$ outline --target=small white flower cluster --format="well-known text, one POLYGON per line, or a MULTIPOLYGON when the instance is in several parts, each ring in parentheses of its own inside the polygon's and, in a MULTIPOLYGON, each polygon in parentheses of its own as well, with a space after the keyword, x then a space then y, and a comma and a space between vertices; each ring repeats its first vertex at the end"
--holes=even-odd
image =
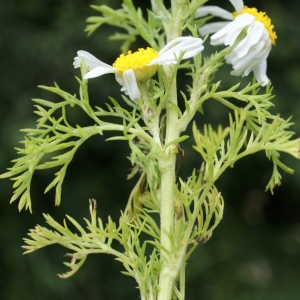
MULTIPOLYGON (((211 36, 211 45, 218 45, 233 46, 232 52, 225 56, 226 62, 232 65, 233 69, 230 75, 241 76, 247 76, 252 70, 258 82, 262 82, 262 86, 268 85, 269 80, 266 74, 267 64, 267 58, 272 46, 272 41, 270 37, 270 32, 263 22, 257 19, 255 15, 247 12, 243 12, 244 4, 242 0, 229 0, 235 8, 237 16, 217 6, 205 6, 201 7, 196 11, 195 18, 211 15, 231 21, 223 22, 215 22, 207 24, 200 28, 199 32, 202 37, 213 32, 215 34, 211 36)), ((122 89, 130 98, 134 102, 141 97, 137 81, 137 70, 130 67, 122 71, 118 68, 106 64, 99 60, 88 52, 80 50, 78 51, 73 63, 75 68, 79 68, 82 58, 90 71, 83 77, 86 79, 97 77, 110 73, 115 73, 117 82, 122 85, 122 89)), ((152 59, 143 65, 138 66, 137 68, 143 68, 155 65, 168 65, 177 63, 177 59, 183 51, 184 53, 182 59, 188 59, 198 54, 203 50, 202 39, 190 37, 179 37, 170 42, 158 52, 158 57, 152 59)))

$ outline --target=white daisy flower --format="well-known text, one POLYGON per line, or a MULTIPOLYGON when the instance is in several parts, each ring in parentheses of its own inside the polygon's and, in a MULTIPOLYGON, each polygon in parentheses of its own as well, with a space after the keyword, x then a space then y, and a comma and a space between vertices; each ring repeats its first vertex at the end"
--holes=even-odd
POLYGON ((225 56, 226 62, 232 65, 233 69, 230 75, 241 76, 247 76, 252 70, 258 82, 263 82, 262 86, 266 86, 269 80, 266 74, 267 64, 267 58, 271 49, 272 45, 275 45, 275 41, 277 37, 276 33, 273 29, 274 27, 265 12, 258 12, 256 8, 250 8, 244 5, 243 0, 229 0, 235 8, 236 12, 231 13, 217 6, 206 6, 198 8, 195 14, 195 18, 203 17, 210 14, 231 21, 227 22, 216 22, 205 25, 199 29, 199 33, 203 36, 211 33, 215 33, 211 38, 211 45, 218 45, 223 44, 226 46, 234 46, 232 52, 225 56))
POLYGON ((74 67, 76 68, 80 67, 81 60, 83 59, 89 68, 89 72, 85 74, 84 79, 94 78, 109 73, 115 73, 116 79, 119 84, 124 87, 120 90, 125 92, 130 98, 134 102, 141 97, 137 82, 138 81, 142 82, 146 81, 156 73, 157 65, 168 65, 177 63, 177 59, 182 52, 185 52, 182 59, 188 59, 198 54, 204 49, 201 38, 185 37, 179 37, 170 42, 158 52, 151 48, 144 49, 142 48, 135 52, 128 51, 127 55, 121 54, 111 66, 102 62, 88 52, 81 50, 77 52, 78 56, 74 58, 74 67))

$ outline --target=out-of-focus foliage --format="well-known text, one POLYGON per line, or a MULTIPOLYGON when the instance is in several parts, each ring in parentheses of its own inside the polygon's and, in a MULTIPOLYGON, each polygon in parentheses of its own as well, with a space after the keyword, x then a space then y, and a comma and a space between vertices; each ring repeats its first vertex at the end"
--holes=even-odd
MULTIPOLYGON (((247 300, 252 299, 275 300, 300 298, 300 188, 300 163, 286 156, 281 159, 296 170, 294 175, 284 174, 282 186, 276 188, 273 195, 263 192, 272 171, 272 165, 260 153, 240 162, 218 183, 224 197, 225 211, 223 220, 208 243, 199 246, 192 255, 187 268, 187 299, 204 299, 208 300, 231 299, 247 300)), ((79 219, 89 216, 88 198, 96 198, 98 203, 98 215, 105 219, 109 214, 114 219, 123 208, 134 182, 125 180, 131 163, 124 158, 129 150, 125 142, 103 142, 107 136, 90 138, 75 156, 69 167, 62 195, 64 200, 59 210, 53 206, 54 193, 42 194, 45 188, 52 178, 52 172, 37 174, 33 179, 32 197, 35 209, 32 215, 25 211, 19 214, 16 204, 8 205, 12 192, 11 183, 4 180, 0 181, 1 194, 0 198, 1 278, 1 298, 10 300, 37 299, 53 300, 60 299, 138 299, 134 281, 121 275, 122 267, 109 256, 90 256, 80 272, 68 279, 61 279, 55 274, 67 271, 60 264, 64 249, 54 247, 22 257, 22 239, 30 228, 43 221, 42 213, 49 213, 61 221, 66 212, 79 219), (116 199, 113 203, 106 199, 116 199), (115 181, 119 182, 116 189, 115 181)), ((19 128, 31 127, 35 121, 32 98, 50 98, 51 94, 37 88, 37 84, 52 86, 54 81, 71 93, 77 93, 77 83, 74 76, 80 74, 71 66, 77 50, 84 49, 111 64, 119 54, 121 43, 107 40, 114 30, 105 26, 88 37, 84 31, 86 18, 97 13, 89 8, 90 4, 107 4, 117 9, 122 1, 114 0, 80 0, 76 1, 60 0, 2 0, 0 12, 0 70, 1 74, 0 87, 1 98, 0 105, 0 172, 4 172, 15 155, 13 149, 22 138, 19 128)), ((290 0, 271 1, 245 0, 245 4, 267 12, 275 26, 278 37, 277 44, 272 50, 268 60, 268 75, 274 85, 275 105, 274 109, 286 118, 292 114, 295 125, 292 129, 300 136, 300 51, 298 17, 300 10, 300 3, 290 0)), ((97 105, 100 98, 97 93, 107 87, 103 98, 110 96, 120 99, 119 86, 110 75, 90 80, 91 105, 97 105)), ((220 123, 227 118, 228 113, 215 103, 204 106, 206 119, 215 124, 220 123)), ((199 165, 197 153, 191 151, 184 155, 189 158, 183 160, 179 175, 184 179, 191 169, 199 165)), ((235 77, 226 76, 230 67, 223 66, 222 85, 226 86, 236 81, 235 77)), ((80 118, 80 124, 89 121, 80 111, 74 110, 72 117, 73 125, 80 118)), ((219 5, 230 10, 232 6, 229 1, 211 0, 210 5, 219 5)), ((145 10, 149 1, 134 1, 145 10)), ((245 85, 251 77, 242 80, 245 85)), ((185 90, 184 81, 180 89, 185 90)), ((198 116, 199 123, 205 122, 198 116)), ((138 40, 133 46, 139 47, 138 40)))

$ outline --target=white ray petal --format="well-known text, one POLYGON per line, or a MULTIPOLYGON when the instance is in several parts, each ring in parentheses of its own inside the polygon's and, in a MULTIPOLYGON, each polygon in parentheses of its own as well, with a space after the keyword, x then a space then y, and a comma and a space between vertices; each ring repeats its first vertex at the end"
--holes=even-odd
POLYGON ((232 63, 234 69, 247 69, 249 65, 250 64, 257 59, 260 59, 260 57, 259 53, 263 50, 264 46, 264 43, 260 42, 251 49, 253 51, 249 51, 246 56, 241 59, 235 54, 235 56, 236 60, 230 61, 226 60, 226 62, 231 63, 232 63))
POLYGON ((84 79, 94 78, 97 77, 101 76, 105 74, 114 73, 119 70, 116 68, 114 68, 108 65, 104 67, 101 66, 93 68, 91 71, 86 74, 85 73, 84 79))
POLYGON ((124 87, 124 81, 119 75, 115 74, 115 78, 118 83, 122 86, 124 87))
POLYGON ((255 19, 255 17, 249 14, 244 14, 237 16, 234 21, 229 23, 229 24, 219 31, 212 36, 211 37, 211 44, 214 45, 218 45, 224 43, 224 45, 228 46, 228 45, 232 46, 238 36, 244 28, 252 23, 255 19))
POLYGON ((232 4, 237 12, 239 12, 243 9, 244 5, 243 1, 241 0, 229 0, 232 4))
POLYGON ((254 71, 261 62, 267 59, 268 56, 271 49, 271 47, 269 48, 265 47, 265 46, 264 42, 261 42, 256 45, 252 47, 251 48, 246 56, 242 58, 238 58, 234 53, 230 53, 226 58, 226 62, 231 63, 233 67, 233 72, 232 70, 231 75, 240 76, 240 75, 244 76, 248 76, 251 71, 254 71))
POLYGON ((237 55, 238 57, 242 57, 246 55, 251 47, 256 44, 260 41, 264 33, 265 29, 264 25, 260 22, 255 21, 251 24, 250 24, 247 30, 247 38, 245 38, 235 47, 234 51, 237 55))
POLYGON ((141 94, 138 87, 136 78, 133 70, 131 69, 130 69, 123 72, 123 78, 124 86, 129 97, 132 101, 136 102, 137 99, 141 98, 141 94))
POLYGON ((181 53, 181 52, 185 52, 182 59, 187 59, 196 55, 201 52, 204 48, 202 45, 202 39, 200 38, 186 37, 180 37, 175 39, 170 42, 164 47, 159 51, 159 57, 154 59, 148 64, 147 65, 149 66, 154 64, 165 65, 174 64, 177 62, 176 59, 181 53))
POLYGON ((124 80, 117 74, 115 74, 115 78, 116 80, 122 87, 120 90, 120 91, 125 93, 125 95, 128 95, 126 88, 124 86, 124 80))
POLYGON ((259 64, 257 66, 253 71, 255 77, 258 83, 259 82, 263 82, 262 86, 266 86, 268 84, 269 80, 269 79, 266 74, 267 66, 267 60, 265 59, 259 64))
POLYGON ((229 20, 233 20, 233 17, 231 13, 217 6, 202 6, 196 10, 195 17, 196 18, 205 17, 203 16, 211 15, 225 19, 229 20))
POLYGON ((250 63, 249 64, 248 68, 246 69, 244 73, 246 77, 252 70, 253 72, 262 61, 266 60, 270 52, 271 48, 267 49, 267 48, 262 51, 261 52, 259 57, 257 57, 250 63))
POLYGON ((86 51, 81 50, 77 52, 78 56, 74 58, 74 67, 76 68, 80 67, 81 58, 82 59, 84 59, 85 63, 89 68, 91 70, 97 67, 110 67, 108 64, 104 63, 88 52, 86 51))
POLYGON ((213 23, 206 24, 199 29, 198 31, 201 37, 202 36, 206 36, 208 34, 214 33, 220 30, 230 23, 231 22, 211 22, 213 23))

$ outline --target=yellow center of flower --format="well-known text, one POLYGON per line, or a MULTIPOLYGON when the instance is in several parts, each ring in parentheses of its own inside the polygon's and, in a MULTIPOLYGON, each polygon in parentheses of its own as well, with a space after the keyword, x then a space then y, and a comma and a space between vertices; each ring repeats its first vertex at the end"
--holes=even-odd
POLYGON ((272 29, 274 29, 274 25, 272 25, 271 20, 266 14, 265 12, 258 12, 256 8, 250 8, 246 6, 244 6, 244 8, 239 12, 234 11, 233 16, 234 18, 238 15, 245 13, 251 14, 251 15, 255 16, 256 20, 262 23, 265 27, 268 32, 273 45, 275 45, 275 41, 277 37, 277 35, 275 31, 272 29))
POLYGON ((158 52, 153 49, 148 47, 147 49, 140 48, 138 51, 134 52, 128 51, 127 55, 121 54, 112 65, 114 67, 120 69, 120 71, 124 71, 129 69, 133 69, 146 66, 149 63, 155 58, 159 56, 158 52))
POLYGON ((127 55, 121 54, 112 65, 114 68, 118 68, 120 70, 116 73, 122 78, 124 71, 131 69, 133 70, 138 81, 145 81, 152 77, 156 73, 157 65, 146 66, 146 65, 159 56, 158 52, 153 49, 148 47, 147 49, 140 48, 135 52, 128 51, 127 55))

